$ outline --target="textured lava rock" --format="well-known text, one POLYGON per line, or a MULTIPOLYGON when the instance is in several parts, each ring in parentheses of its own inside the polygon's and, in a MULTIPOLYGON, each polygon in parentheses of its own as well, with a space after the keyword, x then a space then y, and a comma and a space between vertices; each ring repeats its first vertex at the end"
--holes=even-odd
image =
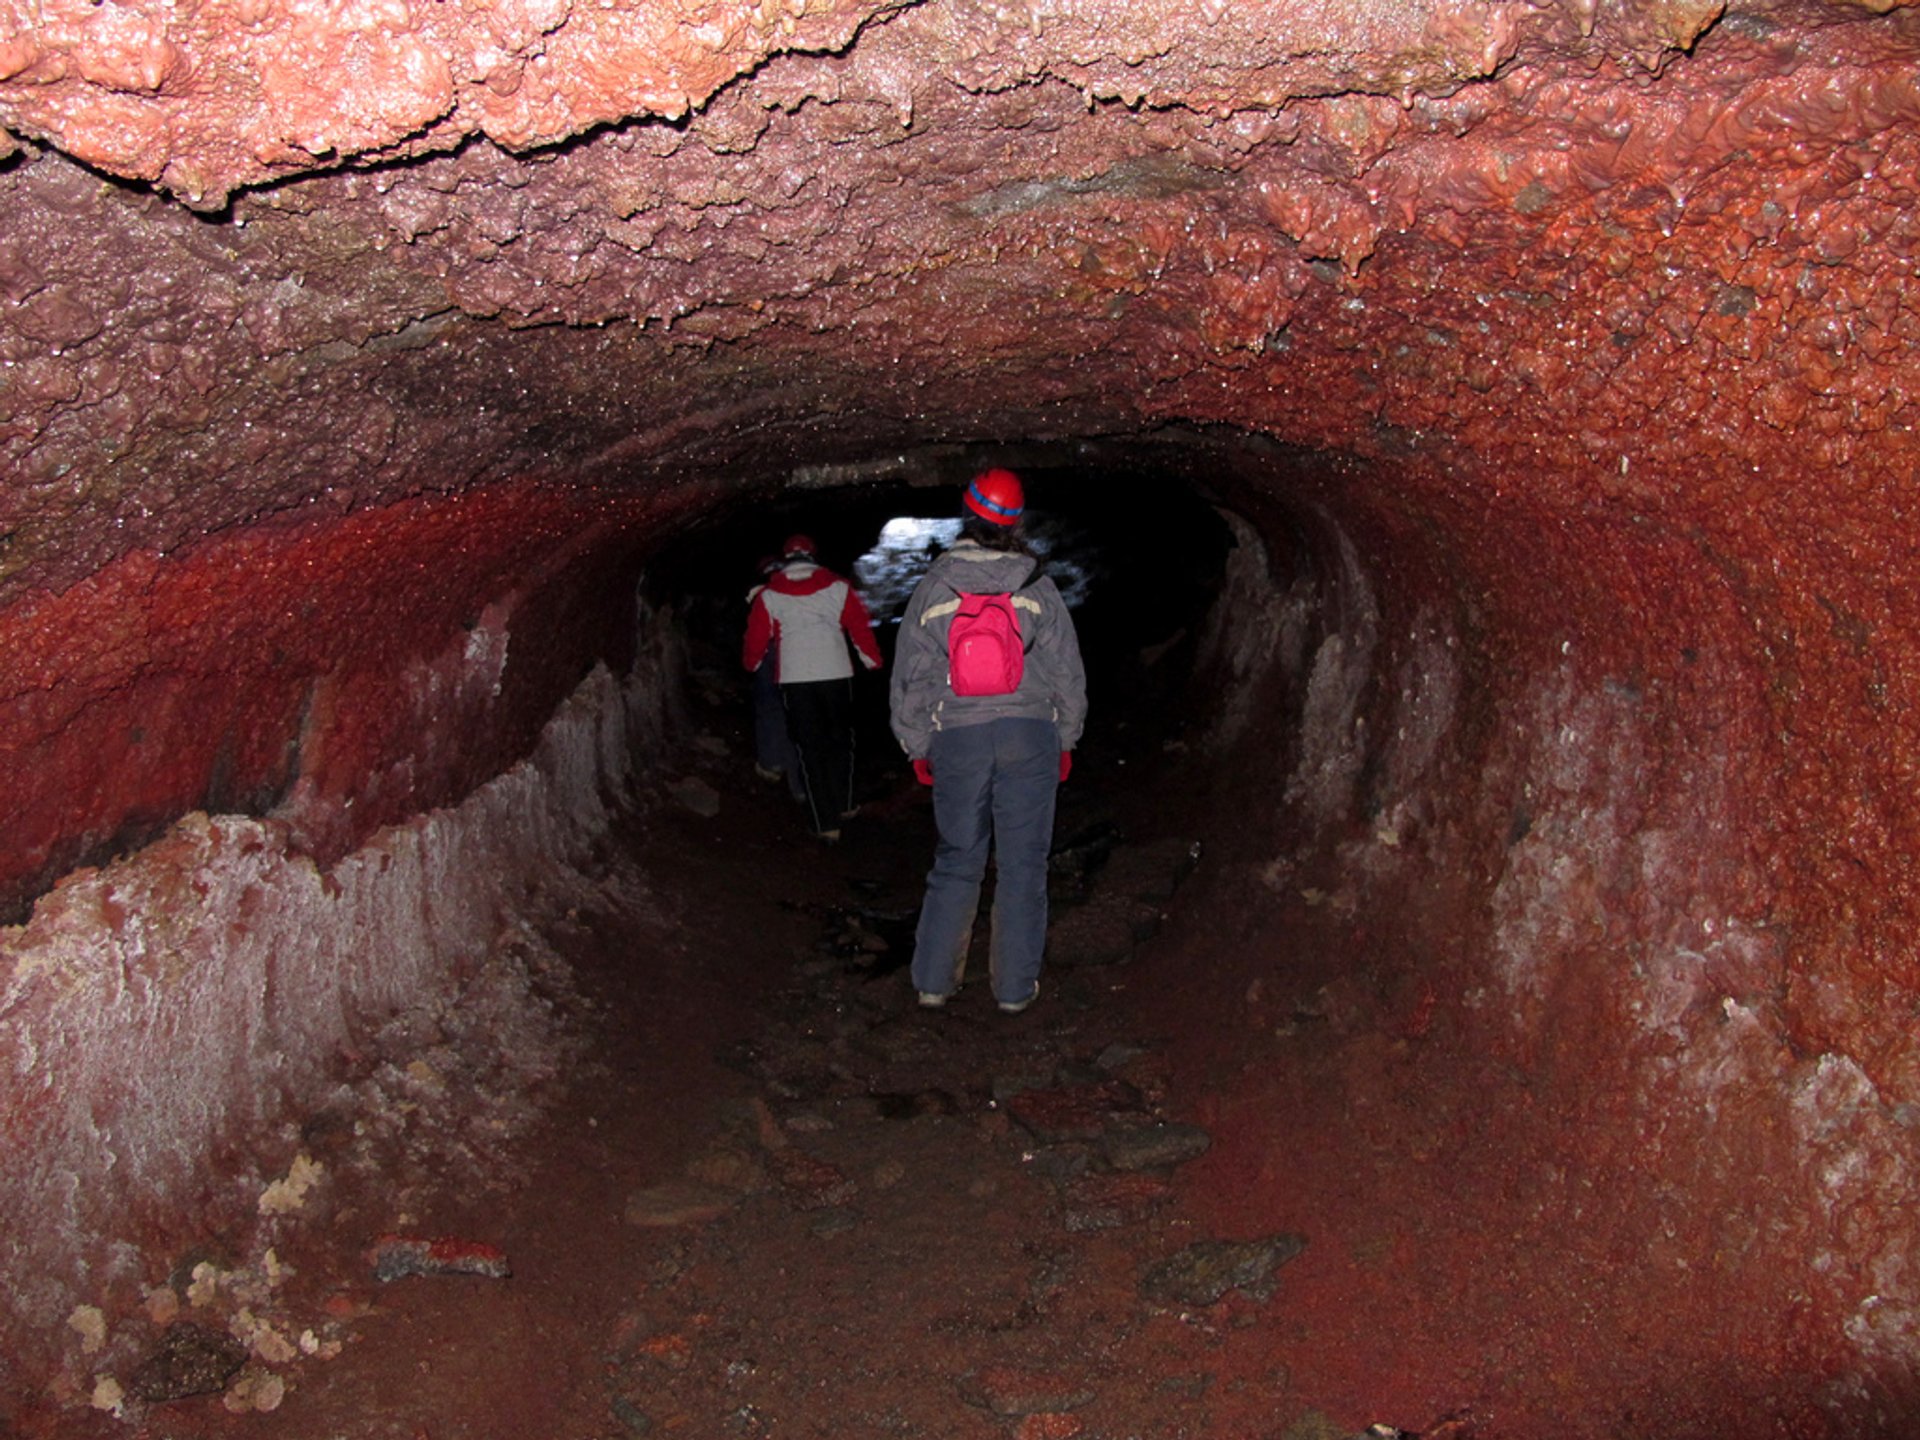
POLYGON ((1201 1241, 1146 1268, 1139 1286, 1144 1297, 1165 1304, 1210 1305, 1222 1299, 1229 1291, 1241 1290, 1263 1299, 1270 1290, 1272 1271, 1300 1255, 1306 1249, 1306 1238, 1293 1234, 1281 1234, 1245 1242, 1201 1241))
POLYGON ((386 1283, 411 1276, 437 1276, 468 1275, 494 1279, 510 1277, 511 1267, 504 1253, 495 1245, 451 1237, 427 1238, 386 1234, 376 1242, 371 1256, 373 1273, 377 1280, 386 1283))
POLYGON ((222 1391, 248 1359, 248 1348, 233 1336, 188 1322, 174 1322, 165 1330, 157 1347, 132 1371, 127 1391, 142 1400, 159 1403, 222 1391))
MULTIPOLYGON (((160 836, 201 807, 262 815, 277 848, 327 860, 502 773, 597 657, 620 658, 635 565, 685 517, 789 482, 950 477, 974 443, 1100 436, 1134 470, 1203 484, 1235 512, 1243 539, 1207 651, 1244 850, 1225 852, 1281 902, 1310 891, 1379 969, 1333 978, 1313 1022, 1348 1041, 1355 1135, 1390 1144, 1402 1118, 1433 1148, 1479 1100, 1469 1081, 1401 1083, 1373 1035, 1448 1044, 1527 1078, 1538 1114, 1562 1116, 1615 1199, 1596 1225, 1541 1148, 1513 1181, 1513 1207, 1671 1262, 1636 1278, 1679 1341, 1703 1334, 1703 1257, 1753 1321, 1727 1348, 1797 1357, 1776 1368, 1899 1383, 1920 1305, 1906 1262, 1919 1187, 1906 1129, 1920 1097, 1920 844, 1915 433, 1920 88, 1907 13, 1811 3, 1324 6, 1316 3, 576 6, 561 0, 459 7, 135 4, 0 9, 0 206, 0 789, 12 802, 0 859, 0 907, 86 928, 84 938, 7 940, 12 1051, 100 1068, 115 1039, 64 995, 116 994, 96 959, 150 932, 112 886, 66 872, 160 836), (1458 946, 1376 948, 1398 902, 1470 884, 1458 946), (1301 854, 1337 856, 1338 878, 1294 876, 1301 854)), ((1236 900, 1224 925, 1236 998, 1287 953, 1269 912, 1236 900)), ((232 890, 170 881, 125 886, 180 924, 232 890)), ((176 1078, 171 1117, 245 1110, 240 1062, 201 1095, 176 1078)), ((122 1167, 185 1187, 192 1165, 160 1143, 122 1167)), ((1542 1328, 1587 1321, 1582 1297, 1541 1297, 1542 1328)), ((10 1097, 9 1133, 34 1134, 46 1095, 10 1097)), ((152 960, 160 1014, 182 969, 152 960)), ((1243 1192, 1255 1210, 1281 1188, 1263 1174, 1243 1192)))
POLYGON ((1135 1126, 1118 1125, 1106 1131, 1100 1140, 1103 1156, 1118 1171, 1140 1171, 1182 1164, 1206 1152, 1211 1139, 1200 1127, 1172 1122, 1135 1126))

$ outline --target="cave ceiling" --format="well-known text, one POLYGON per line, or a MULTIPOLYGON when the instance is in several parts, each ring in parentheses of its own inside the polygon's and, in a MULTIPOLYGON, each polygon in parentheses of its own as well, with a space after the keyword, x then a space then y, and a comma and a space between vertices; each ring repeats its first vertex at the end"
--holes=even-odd
POLYGON ((1882 438, 1861 484, 1905 461, 1915 165, 1915 20, 1883 5, 1114 3, 873 5, 844 0, 664 4, 138 3, 7 2, 0 26, 0 204, 0 585, 68 585, 134 545, 163 552, 218 529, 285 512, 537 475, 674 485, 704 475, 762 476, 902 445, 1132 431, 1169 421, 1240 424, 1297 444, 1471 469, 1477 485, 1574 487, 1578 504, 1749 510, 1757 470, 1830 471, 1882 438))

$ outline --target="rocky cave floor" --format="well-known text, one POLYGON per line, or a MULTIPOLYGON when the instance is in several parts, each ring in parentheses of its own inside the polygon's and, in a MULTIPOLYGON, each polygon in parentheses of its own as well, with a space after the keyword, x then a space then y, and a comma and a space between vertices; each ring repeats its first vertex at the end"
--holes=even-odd
MULTIPOLYGON (((1399 1219, 1328 1213, 1329 1229, 1219 1229, 1232 1183, 1156 1017, 1205 916, 1184 911, 1181 884, 1199 858, 1194 837, 1128 786, 1166 737, 1121 729, 1090 743, 1061 799, 1050 966, 1040 1003, 1020 1017, 999 1014, 984 984, 984 924, 970 982, 944 1011, 916 1007, 904 967, 932 831, 929 805, 891 751, 866 750, 863 810, 835 848, 811 840, 786 795, 753 776, 744 691, 713 670, 695 688, 689 733, 576 902, 556 909, 527 980, 566 1039, 544 1064, 514 1064, 511 1037, 455 1034, 423 1019, 384 1033, 385 1105, 406 1118, 379 1149, 361 1118, 309 1117, 299 1139, 311 1182, 289 1207, 271 1261, 188 1248, 146 1319, 153 1356, 171 1324, 183 1350, 90 1398, 122 1401, 112 1416, 80 1394, 16 1420, 21 1435, 435 1440, 515 1436, 1158 1437, 1318 1440, 1417 1433, 1430 1439, 1488 1434, 1467 1403, 1394 1414, 1391 1375, 1367 1398, 1369 1357, 1333 1338, 1368 1329, 1368 1307, 1401 1308, 1399 1219), (194 1353, 222 1324, 254 1333, 253 1356, 194 1353), (513 1107, 543 1099, 536 1124, 513 1107)), ((1452 1352, 1466 1374, 1479 1368, 1473 1306, 1436 1310, 1425 1363, 1452 1352)), ((1403 1161, 1381 1146, 1377 1173, 1319 1177, 1326 1195, 1407 1195, 1403 1161)))

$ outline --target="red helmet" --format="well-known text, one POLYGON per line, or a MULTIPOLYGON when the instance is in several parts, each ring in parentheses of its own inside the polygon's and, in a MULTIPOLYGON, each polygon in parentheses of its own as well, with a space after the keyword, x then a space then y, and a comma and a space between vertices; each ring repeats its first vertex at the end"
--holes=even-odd
POLYGON ((1018 523, 1024 509, 1024 493, 1022 483, 1014 472, 1003 467, 983 471, 973 479, 966 492, 964 502, 966 508, 980 518, 996 525, 1011 526, 1018 523))
POLYGON ((812 558, 817 557, 817 547, 811 538, 803 534, 795 534, 785 540, 782 547, 782 555, 787 558, 803 557, 812 558))

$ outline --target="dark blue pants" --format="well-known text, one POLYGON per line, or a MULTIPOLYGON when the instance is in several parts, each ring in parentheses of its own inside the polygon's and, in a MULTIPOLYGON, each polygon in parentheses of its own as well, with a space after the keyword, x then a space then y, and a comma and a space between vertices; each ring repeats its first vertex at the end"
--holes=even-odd
POLYGON ((917 991, 941 995, 952 993, 969 945, 990 851, 994 854, 997 873, 991 928, 990 971, 995 999, 1014 1004, 1032 996, 1041 971, 1048 919, 1047 870, 1052 841, 1059 768, 1059 737, 1051 720, 1003 719, 935 732, 932 740, 933 800, 938 839, 917 932, 912 977, 917 991))

